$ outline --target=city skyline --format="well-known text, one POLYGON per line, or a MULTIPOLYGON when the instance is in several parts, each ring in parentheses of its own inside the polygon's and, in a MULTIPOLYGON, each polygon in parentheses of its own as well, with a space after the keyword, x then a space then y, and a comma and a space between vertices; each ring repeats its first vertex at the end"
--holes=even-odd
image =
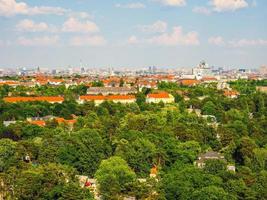
POLYGON ((265 20, 267 16, 267 2, 260 0, 158 0, 111 0, 107 2, 92 0, 88 1, 78 0, 68 2, 59 0, 55 1, 27 0, 20 1, 10 0, 0 0, 0 23, 1 27, 0 40, 0 67, 46 66, 52 68, 58 66, 76 66, 80 64, 80 60, 87 66, 103 67, 144 66, 163 66, 192 67, 197 65, 199 61, 204 59, 212 65, 220 67, 251 68, 256 68, 267 63, 266 53, 267 47, 267 29, 265 20))

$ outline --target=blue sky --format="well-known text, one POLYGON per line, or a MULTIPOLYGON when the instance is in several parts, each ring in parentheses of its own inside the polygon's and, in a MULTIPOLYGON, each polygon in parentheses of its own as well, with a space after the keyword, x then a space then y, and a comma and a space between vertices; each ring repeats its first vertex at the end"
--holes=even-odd
POLYGON ((25 66, 30 67, 48 67, 79 66, 80 60, 88 67, 136 67, 140 68, 148 65, 180 67, 193 67, 200 61, 204 59, 211 65, 224 67, 247 68, 254 68, 267 64, 267 0, 261 0, 123 0, 0 0, 0 68, 25 66))

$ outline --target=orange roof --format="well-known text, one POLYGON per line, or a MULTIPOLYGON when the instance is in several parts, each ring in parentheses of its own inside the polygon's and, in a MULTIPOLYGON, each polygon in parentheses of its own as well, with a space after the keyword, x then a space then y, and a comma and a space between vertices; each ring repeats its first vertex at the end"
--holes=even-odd
POLYGON ((112 95, 108 96, 96 95, 88 95, 84 96, 80 96, 80 100, 124 100, 135 99, 135 96, 133 95, 112 95))
POLYGON ((214 77, 204 77, 203 76, 202 81, 216 81, 218 80, 214 77))
POLYGON ((12 81, 2 81, 1 83, 0 81, 0 85, 18 85, 19 83, 20 82, 12 81))
POLYGON ((65 81, 61 79, 60 79, 49 79, 49 82, 56 82, 61 83, 65 81))
POLYGON ((6 97, 2 99, 6 102, 12 103, 19 102, 26 102, 39 101, 56 102, 60 102, 64 101, 64 98, 62 97, 55 96, 52 96, 48 97, 6 97))
POLYGON ((150 98, 168 98, 171 96, 166 92, 162 92, 158 93, 152 93, 147 95, 149 99, 150 98))
POLYGON ((234 90, 224 90, 224 95, 227 96, 234 96, 239 95, 239 92, 238 92, 234 90))
POLYGON ((56 121, 58 121, 56 122, 60 124, 61 123, 73 124, 77 122, 77 120, 75 119, 67 120, 63 118, 55 118, 56 121))
POLYGON ((157 175, 158 171, 157 165, 156 167, 155 165, 152 169, 151 167, 150 174, 157 175))
POLYGON ((191 79, 184 79, 180 81, 182 85, 188 86, 192 86, 200 83, 200 81, 199 80, 191 79))
POLYGON ((38 125, 36 126, 44 127, 46 124, 46 122, 42 120, 38 120, 34 121, 30 121, 29 123, 33 125, 38 125))

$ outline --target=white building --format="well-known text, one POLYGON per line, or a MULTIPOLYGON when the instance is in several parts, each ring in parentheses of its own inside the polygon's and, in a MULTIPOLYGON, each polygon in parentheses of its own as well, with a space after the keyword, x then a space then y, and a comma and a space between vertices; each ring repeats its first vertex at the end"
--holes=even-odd
POLYGON ((78 100, 78 103, 82 104, 86 102, 87 101, 92 101, 96 104, 94 105, 99 105, 105 101, 113 101, 115 103, 120 103, 124 104, 131 103, 135 103, 136 99, 137 98, 133 95, 112 95, 108 96, 96 95, 86 95, 84 96, 80 96, 78 100))
POLYGON ((175 101, 174 97, 170 94, 166 92, 162 92, 160 93, 152 93, 147 95, 146 100, 147 103, 161 103, 159 102, 168 103, 173 103, 175 101))
POLYGON ((208 64, 204 61, 203 61, 195 68, 193 68, 193 74, 197 80, 199 80, 203 78, 204 77, 212 76, 213 74, 211 69, 208 64))

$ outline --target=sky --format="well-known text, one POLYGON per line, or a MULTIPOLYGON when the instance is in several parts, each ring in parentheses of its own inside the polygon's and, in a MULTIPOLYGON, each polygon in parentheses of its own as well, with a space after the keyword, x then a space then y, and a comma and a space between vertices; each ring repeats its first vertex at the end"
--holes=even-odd
POLYGON ((11 67, 59 67, 78 66, 82 65, 86 67, 110 67, 119 68, 124 67, 139 68, 147 66, 176 67, 193 67, 203 60, 216 67, 245 68, 256 68, 263 65, 267 65, 267 0, 261 0, 0 0, 0 68, 11 67))

